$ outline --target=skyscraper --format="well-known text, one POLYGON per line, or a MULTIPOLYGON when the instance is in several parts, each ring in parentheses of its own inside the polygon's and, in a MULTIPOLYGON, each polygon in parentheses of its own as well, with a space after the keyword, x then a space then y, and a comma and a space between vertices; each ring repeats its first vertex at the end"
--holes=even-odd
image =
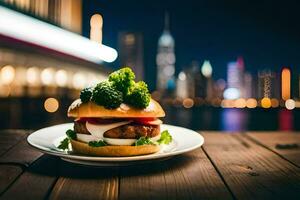
POLYGON ((118 39, 119 45, 119 50, 120 66, 128 66, 132 68, 136 75, 136 79, 139 80, 143 80, 144 74, 143 52, 143 37, 141 33, 137 32, 121 32, 118 39))
POLYGON ((253 90, 252 92, 253 84, 252 75, 248 72, 247 71, 244 75, 244 96, 245 98, 249 98, 253 97, 253 90))
POLYGON ((244 62, 242 57, 239 57, 236 62, 232 62, 228 63, 227 70, 227 88, 224 92, 224 97, 227 99, 234 99, 244 97, 244 62))
POLYGON ((258 72, 258 98, 276 98, 279 96, 275 94, 277 89, 276 84, 276 74, 270 70, 269 69, 265 69, 258 72))
POLYGON ((175 83, 174 77, 175 69, 175 55, 174 50, 175 46, 175 42, 171 34, 170 35, 169 24, 169 17, 167 13, 165 16, 165 23, 163 32, 158 41, 158 50, 156 58, 157 68, 157 90, 163 91, 166 90, 170 90, 174 89, 175 83))

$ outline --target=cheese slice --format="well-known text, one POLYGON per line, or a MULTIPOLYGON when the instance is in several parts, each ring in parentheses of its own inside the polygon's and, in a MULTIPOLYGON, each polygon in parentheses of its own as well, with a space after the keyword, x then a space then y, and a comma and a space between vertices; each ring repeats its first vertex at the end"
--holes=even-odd
POLYGON ((115 123, 107 124, 94 124, 87 122, 86 121, 86 126, 87 130, 91 133, 91 135, 100 139, 103 139, 103 134, 107 131, 117 127, 125 125, 130 123, 133 121, 124 121, 115 123))

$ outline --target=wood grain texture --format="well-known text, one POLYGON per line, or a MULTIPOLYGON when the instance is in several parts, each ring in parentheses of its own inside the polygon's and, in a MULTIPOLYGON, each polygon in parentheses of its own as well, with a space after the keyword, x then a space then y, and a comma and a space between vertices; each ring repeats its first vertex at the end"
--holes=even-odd
POLYGON ((44 156, 40 158, 29 167, 3 194, 0 199, 12 199, 16 200, 21 199, 19 200, 30 199, 45 199, 52 188, 57 178, 57 173, 59 158, 51 156, 44 156))
POLYGON ((105 199, 114 200, 118 199, 118 172, 117 168, 98 168, 72 164, 67 162, 61 161, 59 172, 60 177, 56 183, 48 199, 76 199, 80 200, 85 199, 105 199))
POLYGON ((19 141, 24 140, 30 131, 18 130, 4 130, 0 131, 0 156, 10 149, 12 147, 18 143, 19 141))
POLYGON ((232 199, 231 195, 212 165, 204 153, 200 148, 183 156, 179 156, 166 161, 146 163, 146 164, 134 166, 130 166, 121 168, 120 187, 119 199, 232 199))
POLYGON ((20 166, 12 165, 0 164, 0 195, 8 188, 10 184, 12 184, 15 179, 21 174, 23 170, 22 169, 20 166))
POLYGON ((259 132, 250 132, 252 133, 247 133, 247 135, 259 143, 270 149, 275 152, 287 159, 299 167, 300 167, 300 134, 298 133, 284 132, 263 132, 265 133, 259 132), (284 149, 276 148, 277 143, 278 144, 297 144, 299 148, 288 149, 284 149))
POLYGON ((13 163, 22 164, 26 166, 30 165, 33 162, 37 159, 42 155, 44 155, 42 153, 32 147, 28 144, 26 139, 24 137, 24 139, 15 145, 7 151, 7 152, 0 156, 0 163, 13 163))
POLYGON ((234 195, 238 199, 300 199, 300 169, 271 151, 257 144, 241 135, 235 134, 212 134, 204 134, 205 142, 203 149, 205 150, 212 161, 213 162, 234 195))

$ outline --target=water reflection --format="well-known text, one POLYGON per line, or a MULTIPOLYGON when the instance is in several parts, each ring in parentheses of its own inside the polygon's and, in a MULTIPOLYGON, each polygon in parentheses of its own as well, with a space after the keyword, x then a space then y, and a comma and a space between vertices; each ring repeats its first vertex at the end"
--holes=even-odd
MULTIPOLYGON (((233 131, 258 130, 264 131, 273 130, 281 130, 285 131, 294 130, 300 131, 300 123, 296 122, 300 120, 300 109, 288 110, 280 108, 264 109, 260 108, 250 109, 241 109, 227 108, 225 109, 205 106, 189 108, 162 105, 166 112, 166 117, 163 119, 164 123, 181 126, 197 130, 210 130, 233 131)), ((37 129, 61 123, 71 122, 73 120, 66 116, 66 112, 72 100, 63 97, 58 99, 60 105, 57 111, 50 113, 45 110, 44 105, 45 98, 28 98, 0 99, 0 111, 3 115, 0 115, 0 129, 9 128, 37 129)))
POLYGON ((293 124, 294 120, 293 119, 293 114, 291 110, 280 110, 279 115, 279 130, 285 131, 289 131, 293 130, 293 124))
POLYGON ((225 131, 243 131, 247 129, 248 123, 247 125, 248 119, 248 115, 241 109, 223 109, 221 112, 221 121, 222 127, 221 129, 225 131))
POLYGON ((171 107, 165 107, 167 115, 164 121, 165 123, 177 125, 189 128, 196 130, 210 130, 233 131, 244 131, 248 130, 267 131, 272 131, 281 130, 286 131, 293 130, 300 131, 300 124, 295 122, 300 121, 300 110, 296 109, 292 110, 292 111, 281 108, 264 109, 260 108, 252 109, 243 109, 227 108, 227 109, 207 107, 195 107, 191 109, 186 109, 178 107, 177 108, 171 107))

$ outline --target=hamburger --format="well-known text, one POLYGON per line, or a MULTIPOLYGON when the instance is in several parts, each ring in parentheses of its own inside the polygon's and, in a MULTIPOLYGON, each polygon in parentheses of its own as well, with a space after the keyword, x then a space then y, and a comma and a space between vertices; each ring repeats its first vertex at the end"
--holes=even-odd
POLYGON ((169 144, 173 139, 166 129, 163 131, 159 128, 162 122, 159 118, 165 117, 165 113, 159 103, 152 99, 147 87, 146 83, 141 81, 136 83, 134 74, 130 68, 123 68, 109 75, 109 79, 99 83, 95 87, 86 88, 81 91, 80 98, 74 101, 70 106, 68 110, 68 117, 74 118, 74 124, 73 129, 66 132, 67 136, 61 143, 58 148, 65 150, 71 146, 73 151, 82 154, 96 156, 135 156, 155 153, 159 151, 162 144, 169 144))

